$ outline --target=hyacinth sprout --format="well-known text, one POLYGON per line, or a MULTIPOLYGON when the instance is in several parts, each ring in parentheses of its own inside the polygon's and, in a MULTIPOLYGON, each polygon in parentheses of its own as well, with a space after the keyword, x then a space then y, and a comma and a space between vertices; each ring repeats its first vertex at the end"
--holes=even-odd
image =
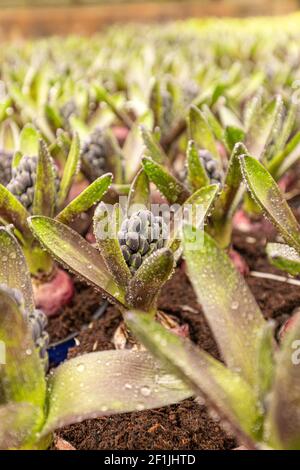
POLYGON ((194 192, 211 184, 218 184, 220 188, 219 193, 214 202, 207 225, 207 229, 219 243, 223 247, 227 248, 231 243, 232 220, 240 199, 239 191, 242 179, 239 163, 239 156, 248 154, 246 147, 239 142, 240 134, 231 129, 227 131, 228 148, 230 144, 231 155, 228 162, 224 162, 218 147, 211 128, 204 114, 197 108, 192 105, 189 116, 189 132, 191 139, 188 143, 186 154, 186 166, 177 177, 168 169, 168 158, 153 135, 143 128, 142 133, 145 146, 145 155, 142 161, 143 168, 148 177, 156 186, 169 203, 184 203, 194 192))
POLYGON ((288 272, 292 275, 299 275, 300 271, 300 227, 287 202, 283 194, 278 185, 266 168, 256 159, 250 156, 241 158, 240 162, 244 178, 250 195, 266 216, 279 232, 282 238, 285 243, 268 243, 267 248, 267 254, 270 262, 278 268, 288 272))
POLYGON ((86 211, 101 199, 111 184, 112 178, 111 174, 104 175, 96 180, 77 197, 66 205, 66 200, 80 163, 80 148, 78 136, 75 134, 69 149, 69 153, 61 177, 59 174, 56 165, 49 152, 46 143, 41 139, 37 130, 33 126, 29 125, 24 127, 20 135, 19 149, 14 155, 12 162, 12 177, 7 186, 0 185, 0 216, 4 224, 14 224, 14 232, 22 247, 33 279, 36 302, 37 306, 41 307, 49 314, 56 313, 63 304, 69 301, 73 294, 73 289, 70 277, 63 271, 57 269, 52 257, 43 249, 31 233, 27 220, 30 215, 41 215, 54 217, 62 223, 69 224, 80 214, 86 211))
MULTIPOLYGON (((56 220, 35 215, 28 220, 32 231, 39 241, 56 259, 97 289, 123 312, 127 308, 138 308, 147 312, 151 315, 161 314, 157 310, 157 301, 159 293, 162 287, 172 274, 177 260, 180 254, 179 228, 170 232, 166 232, 166 227, 162 217, 151 213, 149 204, 150 196, 149 180, 144 170, 140 170, 132 184, 125 210, 118 204, 110 207, 102 202, 97 207, 94 217, 94 232, 96 240, 96 247, 92 246, 70 228, 56 220)), ((199 190, 185 202, 192 207, 201 206, 201 212, 198 223, 202 224, 218 191, 218 186, 210 185, 199 190)), ((175 323, 174 328, 179 326, 175 323)))
POLYGON ((47 325, 47 317, 42 310, 35 308, 33 289, 30 275, 24 254, 21 247, 13 233, 12 226, 0 227, 0 289, 6 291, 9 296, 14 300, 28 325, 28 330, 31 331, 31 337, 41 361, 46 371, 48 366, 47 349, 49 342, 49 336, 45 329, 47 325))
MULTIPOLYGON (((55 429, 84 420, 117 413, 129 412, 169 405, 192 395, 192 391, 160 366, 147 352, 121 351, 113 350, 86 354, 67 361, 45 376, 45 363, 35 345, 32 324, 28 321, 24 298, 29 295, 27 290, 13 290, 1 283, 0 288, 0 340, 5 346, 6 364, 0 364, 0 389, 1 393, 0 416, 0 450, 17 449, 47 449, 51 444, 55 429)), ((26 280, 30 284, 30 276, 26 280)))

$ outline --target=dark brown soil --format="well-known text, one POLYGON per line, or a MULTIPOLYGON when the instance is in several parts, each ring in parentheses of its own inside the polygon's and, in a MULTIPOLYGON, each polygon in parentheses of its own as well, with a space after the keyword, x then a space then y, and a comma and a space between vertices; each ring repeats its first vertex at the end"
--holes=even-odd
MULTIPOLYGON (((83 423, 72 425, 60 431, 59 435, 78 449, 152 449, 177 450, 190 449, 231 449, 235 444, 234 439, 225 433, 215 421, 209 416, 207 408, 191 399, 178 404, 156 410, 122 414, 110 417, 105 417, 95 420, 88 420, 83 423)), ((218 356, 217 348, 195 298, 192 288, 183 269, 179 268, 173 277, 164 288, 160 300, 160 308, 166 312, 178 317, 182 323, 188 323, 192 340, 214 355, 218 356)), ((92 324, 91 328, 81 333, 79 337, 80 344, 69 352, 69 358, 85 352, 114 348, 111 342, 112 336, 121 319, 121 315, 111 306, 102 318, 92 324)))
MULTIPOLYGON (((59 431, 59 435, 78 449, 118 449, 123 450, 146 449, 150 450, 228 449, 232 449, 236 444, 233 438, 221 429, 218 423, 211 418, 206 407, 197 403, 192 398, 179 404, 155 410, 130 413, 86 421, 82 423, 69 426, 59 431)), ((182 263, 171 280, 166 285, 161 294, 159 303, 160 309, 177 317, 181 322, 189 325, 191 340, 218 358, 218 350, 193 292, 182 263)), ((296 286, 265 279, 258 279, 249 275, 246 279, 266 318, 274 318, 279 325, 291 314, 294 308, 300 304, 300 289, 296 286)), ((112 336, 121 319, 120 315, 112 305, 107 310, 103 317, 90 325, 89 329, 82 332, 78 338, 80 344, 69 352, 69 358, 87 352, 113 348, 111 341, 112 336)), ((235 232, 234 237, 234 248, 243 255, 249 265, 250 271, 283 274, 270 266, 265 256, 265 236, 235 232)), ((89 300, 90 290, 86 289, 82 295, 79 291, 78 296, 84 295, 81 301, 87 312, 89 302, 93 305, 96 301, 89 300)), ((63 316, 56 323, 56 336, 60 335, 59 328, 65 328, 63 316)), ((77 324, 71 311, 63 313, 72 325, 77 324)), ((91 298, 99 299, 92 294, 91 298)), ((87 318, 84 312, 83 319, 87 318)))
POLYGON ((60 312, 58 312, 57 316, 49 318, 47 330, 51 338, 51 342, 55 342, 65 338, 69 335, 79 331, 84 324, 89 324, 93 315, 99 307, 102 301, 101 296, 92 288, 84 284, 77 280, 75 280, 75 294, 70 304, 62 308, 60 312))
POLYGON ((257 271, 263 273, 270 273, 285 277, 285 275, 282 271, 278 270, 270 265, 265 254, 266 238, 263 236, 245 236, 245 234, 235 233, 233 246, 244 258, 248 263, 250 270, 250 275, 245 278, 256 299, 266 319, 275 319, 278 329, 291 314, 295 308, 300 305, 300 287, 283 282, 266 279, 251 277, 251 271, 257 271))

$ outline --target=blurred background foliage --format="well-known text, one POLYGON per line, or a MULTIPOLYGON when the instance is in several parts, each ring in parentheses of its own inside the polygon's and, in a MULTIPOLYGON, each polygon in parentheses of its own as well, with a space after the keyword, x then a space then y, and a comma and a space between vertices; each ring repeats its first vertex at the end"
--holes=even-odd
MULTIPOLYGON (((0 6, 14 7, 19 6, 64 6, 68 5, 73 6, 84 5, 82 6, 91 5, 107 5, 127 3, 151 3, 149 2, 158 3, 188 3, 190 0, 149 0, 151 1, 143 0, 0 0, 0 6)), ((194 3, 202 4, 205 3, 217 3, 221 0, 199 0, 194 3)), ((235 1, 240 3, 240 0, 235 1)))
POLYGON ((143 1, 137 0, 0 0, 0 40, 13 38, 44 36, 56 34, 62 35, 73 34, 93 34, 114 23, 139 22, 164 22, 189 18, 202 18, 211 16, 224 17, 244 17, 256 15, 283 15, 297 11, 300 7, 300 0, 153 0, 147 0, 143 1))
POLYGON ((167 3, 180 4, 195 4, 199 8, 206 8, 215 9, 216 13, 222 12, 223 7, 225 15, 227 7, 236 8, 237 13, 251 11, 258 14, 262 11, 267 13, 269 9, 269 14, 278 13, 283 13, 289 10, 299 9, 300 5, 300 0, 230 0, 0 0, 0 7, 19 7, 26 6, 30 7, 71 6, 83 6, 96 5, 101 6, 105 5, 109 6, 121 4, 129 4, 133 3, 137 4, 152 3, 158 3, 162 5, 167 3))

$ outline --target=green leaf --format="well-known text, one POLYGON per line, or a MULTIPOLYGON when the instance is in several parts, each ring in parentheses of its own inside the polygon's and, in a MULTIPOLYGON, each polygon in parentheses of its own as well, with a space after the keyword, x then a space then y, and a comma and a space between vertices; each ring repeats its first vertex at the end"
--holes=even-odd
POLYGON ((296 275, 300 274, 300 256, 298 252, 294 248, 284 244, 274 243, 268 243, 266 249, 269 261, 273 265, 279 269, 287 272, 292 275, 296 276, 296 275))
POLYGON ((30 67, 29 67, 23 83, 24 96, 31 96, 39 109, 43 107, 44 103, 48 100, 50 84, 49 75, 49 67, 45 64, 40 67, 36 64, 30 67))
POLYGON ((20 134, 20 144, 19 149, 23 155, 33 156, 37 156, 39 153, 39 147, 40 147, 39 143, 40 135, 39 133, 33 125, 29 124, 27 124, 22 130, 20 134))
POLYGON ((140 129, 138 125, 134 124, 129 132, 123 147, 122 152, 124 156, 125 164, 125 181, 132 181, 136 174, 140 166, 141 161, 141 157, 143 153, 144 149, 144 144, 141 135, 140 129))
POLYGON ((112 129, 106 129, 107 142, 108 148, 108 161, 107 161, 109 168, 113 174, 115 183, 120 184, 125 183, 124 172, 125 174, 124 161, 124 154, 112 129))
POLYGON ((228 86, 227 84, 220 82, 218 82, 214 88, 211 99, 211 106, 215 105, 219 99, 220 98, 226 93, 228 86))
POLYGON ((47 64, 36 70, 32 86, 31 94, 33 94, 38 107, 40 109, 42 108, 49 98, 49 94, 51 83, 49 79, 50 70, 49 69, 48 64, 47 64))
POLYGON ((98 178, 92 183, 65 207, 56 217, 57 220, 65 224, 69 224, 80 214, 87 211, 89 209, 103 198, 109 188, 112 181, 112 173, 107 173, 98 178))
POLYGON ((0 103, 0 122, 2 122, 8 116, 8 112, 7 112, 11 106, 12 105, 12 101, 10 97, 7 97, 5 100, 0 103))
POLYGON ((8 87, 9 93, 16 105, 22 112, 26 114, 27 118, 34 120, 37 111, 36 108, 34 101, 29 97, 23 94, 19 86, 10 82, 8 82, 8 87))
POLYGON ((187 150, 187 167, 188 173, 187 178, 189 186, 192 190, 196 190, 210 184, 210 180, 200 160, 199 156, 199 152, 194 142, 189 140, 187 150))
POLYGON ((86 354, 67 361, 55 370, 49 382, 49 414, 41 435, 46 435, 50 432, 65 425, 91 418, 118 413, 138 411, 160 407, 175 403, 191 396, 192 392, 178 379, 167 372, 146 352, 137 352, 125 350, 105 351, 86 354))
POLYGON ((56 220, 40 216, 33 216, 28 219, 29 226, 36 237, 40 242, 53 256, 59 262, 66 266, 73 272, 98 289, 114 303, 119 303, 121 306, 124 301, 124 295, 114 281, 107 269, 99 251, 94 248, 84 239, 73 230, 56 220))
POLYGON ((300 247, 300 233, 299 226, 294 216, 278 186, 269 173, 255 158, 248 156, 240 157, 241 166, 244 178, 247 184, 249 190, 256 203, 261 207, 265 214, 277 228, 286 242, 294 247, 299 253, 300 247))
POLYGON ((83 141, 87 139, 89 135, 90 131, 89 126, 86 125, 80 118, 75 115, 71 115, 70 120, 69 119, 70 125, 75 134, 79 134, 78 135, 81 141, 83 141))
POLYGON ((131 211, 136 212, 141 205, 143 209, 145 208, 149 208, 150 204, 150 193, 149 180, 145 172, 142 168, 136 176, 133 181, 130 187, 130 190, 128 198, 128 208, 129 216, 131 211))
POLYGON ((145 156, 151 157, 152 159, 158 163, 162 164, 168 160, 167 156, 156 140, 147 129, 143 126, 141 126, 141 133, 145 147, 146 147, 146 151, 144 152, 145 156))
POLYGON ((245 144, 249 151, 249 153, 260 159, 262 156, 268 141, 269 141, 277 120, 282 112, 282 98, 279 96, 270 101, 270 102, 258 111, 256 109, 255 115, 252 116, 252 123, 248 131, 245 144))
MULTIPOLYGON (((219 185, 210 185, 201 188, 189 197, 184 204, 182 209, 179 209, 180 220, 178 226, 174 230, 173 234, 168 241, 168 246, 174 253, 179 249, 181 242, 181 233, 184 220, 183 213, 186 209, 188 210, 189 220, 192 224, 198 228, 204 227, 204 223, 207 216, 216 198, 219 189, 219 185)), ((180 256, 182 250, 179 251, 181 252, 177 254, 176 259, 180 256)), ((177 220, 177 213, 175 213, 174 219, 177 220)))
POLYGON ((31 279, 24 255, 22 250, 14 235, 12 233, 9 228, 0 227, 0 284, 5 284, 10 288, 18 289, 22 294, 24 299, 25 309, 28 313, 34 311, 34 300, 31 279))
POLYGON ((123 256, 118 239, 118 229, 121 216, 120 210, 118 205, 114 205, 112 214, 106 205, 102 201, 98 206, 95 212, 93 220, 94 228, 94 232, 99 249, 108 269, 114 278, 117 284, 121 286, 121 288, 125 290, 132 276, 123 256))
POLYGON ((267 419, 266 432, 266 438, 274 448, 286 450, 300 450, 300 375, 299 371, 300 367, 300 317, 295 323, 292 330, 285 337, 281 352, 277 358, 277 366, 275 380, 267 419))
POLYGON ((21 232, 24 237, 31 239, 32 237, 30 231, 27 224, 27 219, 29 214, 22 204, 13 196, 7 188, 0 184, 0 216, 8 223, 12 224, 21 232))
POLYGON ((226 145, 230 152, 232 152, 236 144, 241 142, 244 141, 245 135, 244 131, 242 129, 235 127, 230 126, 225 129, 224 138, 226 145))
POLYGON ((190 138, 194 141, 198 148, 207 150, 218 160, 220 159, 213 133, 209 125, 205 116, 196 106, 192 105, 190 111, 188 119, 189 130, 190 138))
POLYGON ((3 396, 1 401, 5 403, 13 402, 16 403, 29 403, 37 407, 40 411, 39 419, 43 420, 43 409, 45 401, 46 386, 43 367, 31 336, 31 332, 28 327, 24 311, 11 296, 8 289, 4 286, 0 287, 0 340, 5 344, 6 359, 5 364, 0 366, 0 391, 3 396))
POLYGON ((225 106, 221 106, 219 110, 220 118, 222 124, 224 128, 228 128, 231 129, 233 128, 243 132, 242 130, 243 126, 240 120, 234 112, 229 108, 225 106))
POLYGON ((283 135, 284 129, 283 131, 284 115, 285 111, 282 99, 278 97, 278 106, 277 113, 275 116, 274 123, 260 160, 265 164, 272 159, 277 152, 278 142, 280 146, 280 139, 283 135))
POLYGON ((220 195, 217 200, 210 221, 210 230, 214 237, 222 247, 226 247, 230 244, 232 228, 232 218, 240 200, 239 193, 242 180, 242 177, 239 160, 239 156, 247 153, 247 150, 241 142, 235 145, 228 164, 227 172, 225 176, 224 183, 220 195))
POLYGON ((222 141, 223 137, 223 129, 221 125, 217 119, 214 114, 207 105, 203 104, 202 109, 209 125, 213 131, 215 135, 218 140, 222 141))
POLYGON ((153 182, 170 203, 176 203, 181 204, 191 195, 181 182, 171 175, 165 167, 155 162, 151 159, 145 156, 142 160, 143 167, 145 172, 148 176, 149 180, 153 182))
POLYGON ((256 118, 260 111, 262 106, 262 101, 264 94, 264 89, 261 87, 259 87, 258 90, 253 97, 247 100, 245 104, 244 113, 243 111, 244 119, 244 125, 246 133, 248 133, 250 128, 254 126, 256 118))
POLYGON ((33 215, 43 215, 53 217, 55 209, 56 196, 54 164, 47 148, 46 143, 42 140, 40 140, 40 144, 38 156, 37 170, 35 188, 34 192, 33 211, 33 215))
POLYGON ((225 215, 230 219, 233 215, 233 210, 231 210, 241 184, 242 180, 242 176, 240 166, 239 157, 242 155, 247 155, 248 153, 246 147, 241 143, 237 143, 234 147, 229 160, 227 170, 224 181, 224 186, 222 190, 220 198, 219 197, 218 211, 222 211, 223 215, 225 215))
POLYGON ((163 108, 163 101, 161 89, 161 83, 157 77, 154 81, 149 98, 149 102, 150 108, 151 109, 153 113, 154 123, 154 127, 160 126, 162 122, 163 108))
POLYGON ((275 321, 270 321, 265 323, 264 327, 260 330, 259 337, 259 343, 257 355, 257 385, 256 389, 258 398, 264 403, 266 399, 268 394, 271 390, 273 383, 275 371, 275 346, 274 331, 275 321))
POLYGON ((245 440, 249 442, 248 436, 252 436, 254 440, 259 439, 261 434, 262 418, 260 408, 255 396, 249 385, 241 376, 227 368, 220 362, 202 350, 197 348, 189 341, 171 333, 156 322, 152 320, 150 316, 141 312, 125 312, 125 320, 134 334, 150 351, 154 356, 163 361, 170 370, 186 381, 187 385, 193 388, 197 394, 205 397, 212 407, 216 409, 220 416, 230 421, 240 435, 242 434, 245 440))
POLYGON ((257 92, 258 88, 261 87, 266 80, 266 72, 260 70, 256 72, 252 71, 251 76, 247 75, 244 79, 240 80, 239 81, 236 86, 236 88, 240 89, 238 91, 238 95, 239 101, 240 103, 244 101, 245 100, 249 100, 249 97, 253 96, 253 93, 257 92))
POLYGON ((15 450, 24 447, 27 441, 31 440, 34 434, 35 427, 40 415, 40 410, 29 403, 10 403, 0 407, 0 420, 1 424, 0 429, 0 450, 15 450))
POLYGON ((63 173, 60 185, 58 196, 57 206, 59 207, 63 206, 67 197, 72 184, 74 178, 79 169, 80 159, 80 143, 79 139, 78 134, 75 133, 73 137, 66 163, 65 164, 63 173))
POLYGON ((206 186, 193 193, 185 202, 183 206, 183 212, 187 209, 190 210, 189 216, 189 220, 195 227, 199 228, 204 226, 205 219, 208 215, 217 196, 219 191, 219 184, 214 184, 212 185, 206 186))
POLYGON ((271 174, 276 180, 284 174, 300 157, 300 131, 294 135, 290 141, 283 150, 275 155, 274 158, 267 163, 266 167, 271 174))
POLYGON ((98 101, 104 101, 110 108, 115 115, 124 123, 126 127, 131 128, 132 124, 132 122, 129 116, 123 111, 117 108, 113 99, 109 93, 105 88, 98 84, 94 84, 94 88, 97 96, 98 101))
POLYGON ((12 164, 12 168, 17 168, 17 167, 19 164, 23 156, 23 155, 20 151, 16 151, 13 156, 12 164))
POLYGON ((265 322, 256 302, 243 278, 234 267, 225 252, 220 249, 209 235, 198 230, 193 229, 188 225, 184 229, 184 236, 183 247, 189 276, 197 296, 199 302, 202 306, 206 317, 227 365, 233 371, 237 371, 251 386, 255 386, 256 378, 256 360, 259 338, 259 333, 265 322))
POLYGON ((18 145, 19 135, 19 130, 17 124, 12 120, 5 120, 1 126, 0 133, 0 148, 3 150, 10 151, 14 152, 18 145))
POLYGON ((55 106, 53 106, 48 103, 46 103, 45 106, 45 113, 47 117, 50 122, 56 129, 63 128, 63 121, 58 110, 55 106))
POLYGON ((277 153, 283 150, 291 134, 292 134, 295 123, 298 105, 294 103, 292 102, 287 113, 287 115, 285 119, 284 120, 282 128, 276 140, 275 150, 276 152, 277 153))
POLYGON ((167 248, 163 248, 156 251, 145 260, 144 261, 131 280, 129 284, 126 296, 126 302, 130 307, 143 309, 145 311, 149 311, 153 309, 161 288, 170 277, 174 268, 174 259, 172 251, 167 248))

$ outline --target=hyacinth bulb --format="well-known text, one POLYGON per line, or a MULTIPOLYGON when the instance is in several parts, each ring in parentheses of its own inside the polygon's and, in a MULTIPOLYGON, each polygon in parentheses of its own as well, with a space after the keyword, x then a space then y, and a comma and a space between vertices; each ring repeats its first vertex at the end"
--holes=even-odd
POLYGON ((163 248, 165 244, 167 227, 162 217, 160 216, 155 216, 148 210, 140 210, 122 222, 121 229, 118 234, 118 238, 124 258, 131 272, 134 273, 141 265, 145 259, 158 249, 163 248))

